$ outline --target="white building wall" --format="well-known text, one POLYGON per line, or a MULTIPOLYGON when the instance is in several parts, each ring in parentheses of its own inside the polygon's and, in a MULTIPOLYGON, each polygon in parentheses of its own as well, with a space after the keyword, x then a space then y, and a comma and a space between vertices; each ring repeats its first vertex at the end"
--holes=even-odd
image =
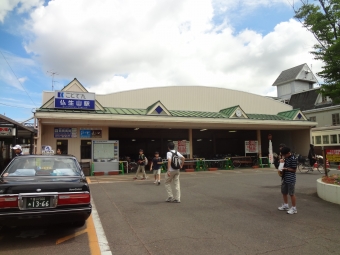
POLYGON ((323 127, 332 126, 332 114, 336 114, 336 113, 340 114, 340 109, 333 109, 335 110, 330 110, 314 112, 304 112, 305 116, 309 119, 312 117, 316 117, 316 122, 318 123, 317 127, 323 127))
POLYGON ((296 93, 304 91, 310 90, 310 86, 309 88, 310 84, 308 82, 300 81, 294 81, 293 84, 294 89, 293 93, 296 93))
POLYGON ((290 98, 291 93, 292 95, 291 83, 286 83, 288 84, 278 85, 277 87, 278 97, 281 98, 285 99, 290 98))
POLYGON ((170 110, 183 110, 200 111, 217 112, 222 109, 238 105, 247 113, 272 114, 276 114, 279 112, 291 110, 291 106, 266 97, 241 91, 219 88, 196 86, 172 86, 170 87, 166 87, 150 88, 128 91, 114 93, 106 95, 96 95, 96 98, 103 106, 108 107, 135 108, 144 109, 159 100, 163 103, 166 108, 170 110))
POLYGON ((108 132, 109 127, 99 127, 91 126, 90 128, 96 129, 97 128, 102 130, 102 138, 83 138, 81 139, 79 136, 80 128, 89 128, 84 126, 76 126, 71 124, 66 126, 64 125, 55 125, 57 126, 44 125, 42 128, 42 144, 40 145, 49 145, 56 151, 57 144, 57 140, 68 140, 68 154, 74 155, 80 162, 88 162, 92 160, 81 160, 80 157, 80 152, 81 140, 104 140, 108 140, 109 135, 108 132), (77 129, 77 138, 54 138, 54 128, 56 127, 78 128, 77 129))

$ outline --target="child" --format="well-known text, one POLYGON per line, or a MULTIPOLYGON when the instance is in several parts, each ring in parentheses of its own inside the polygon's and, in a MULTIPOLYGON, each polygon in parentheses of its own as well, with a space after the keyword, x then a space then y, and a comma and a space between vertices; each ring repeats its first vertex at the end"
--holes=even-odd
POLYGON ((153 169, 153 172, 155 180, 154 183, 156 184, 157 182, 159 186, 160 184, 160 175, 161 169, 160 169, 163 162, 161 157, 159 157, 159 153, 157 152, 155 152, 155 156, 152 161, 151 163, 150 170, 151 172, 153 169))

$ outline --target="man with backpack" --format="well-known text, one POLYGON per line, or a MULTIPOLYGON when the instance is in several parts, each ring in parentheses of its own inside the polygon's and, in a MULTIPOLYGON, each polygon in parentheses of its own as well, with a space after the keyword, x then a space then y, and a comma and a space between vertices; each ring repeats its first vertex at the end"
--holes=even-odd
POLYGON ((136 174, 137 175, 133 178, 134 180, 138 179, 139 173, 142 172, 143 176, 142 180, 145 180, 146 178, 145 169, 145 165, 147 165, 147 159, 143 153, 143 150, 141 149, 139 151, 138 162, 137 162, 138 164, 138 168, 136 174))
POLYGON ((168 148, 169 152, 167 154, 168 165, 165 183, 165 187, 168 195, 166 202, 169 202, 180 203, 180 182, 179 178, 180 174, 180 169, 183 167, 185 159, 183 155, 182 155, 177 151, 173 150, 175 146, 173 142, 169 142, 168 144, 168 148), (174 196, 172 191, 171 184, 172 180, 173 181, 175 188, 175 196, 174 196))

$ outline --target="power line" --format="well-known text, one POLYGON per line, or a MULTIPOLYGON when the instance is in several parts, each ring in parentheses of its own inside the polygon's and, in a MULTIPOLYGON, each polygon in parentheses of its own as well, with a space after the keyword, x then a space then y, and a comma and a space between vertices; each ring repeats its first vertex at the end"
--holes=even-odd
POLYGON ((11 70, 13 74, 16 78, 19 83, 28 96, 32 102, 34 106, 36 106, 34 102, 24 87, 21 83, 20 81, 14 72, 12 68, 7 60, 1 50, 0 51, 1 54, 5 60, 7 64, 11 70))
POLYGON ((29 109, 33 109, 33 107, 23 107, 11 105, 6 104, 2 103, 0 103, 2 105, 8 106, 9 107, 20 108, 29 109))

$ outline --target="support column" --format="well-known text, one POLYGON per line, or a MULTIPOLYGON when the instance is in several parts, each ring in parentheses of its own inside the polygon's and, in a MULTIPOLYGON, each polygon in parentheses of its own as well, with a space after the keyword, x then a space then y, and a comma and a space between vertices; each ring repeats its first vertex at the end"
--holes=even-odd
POLYGON ((41 143, 42 135, 42 126, 40 121, 39 120, 38 118, 37 122, 38 120, 38 125, 37 140, 37 148, 36 152, 37 154, 41 154, 42 153, 41 149, 42 151, 42 141, 41 143))
POLYGON ((192 133, 192 129, 187 130, 189 131, 189 146, 190 154, 190 158, 193 158, 193 140, 192 133))
POLYGON ((258 156, 261 157, 262 157, 262 151, 261 147, 262 149, 261 142, 261 130, 257 130, 257 134, 258 148, 258 156))
POLYGON ((29 154, 32 155, 33 154, 34 142, 34 133, 32 132, 30 136, 30 145, 29 154))
POLYGON ((213 153, 215 157, 216 154, 216 136, 214 132, 213 134, 212 140, 213 146, 213 153))
MULTIPOLYGON (((17 125, 14 125, 15 134, 12 138, 12 147, 14 147, 17 143, 18 128, 17 125)), ((15 156, 14 150, 11 149, 10 152, 12 156, 11 158, 14 158, 15 156)))

